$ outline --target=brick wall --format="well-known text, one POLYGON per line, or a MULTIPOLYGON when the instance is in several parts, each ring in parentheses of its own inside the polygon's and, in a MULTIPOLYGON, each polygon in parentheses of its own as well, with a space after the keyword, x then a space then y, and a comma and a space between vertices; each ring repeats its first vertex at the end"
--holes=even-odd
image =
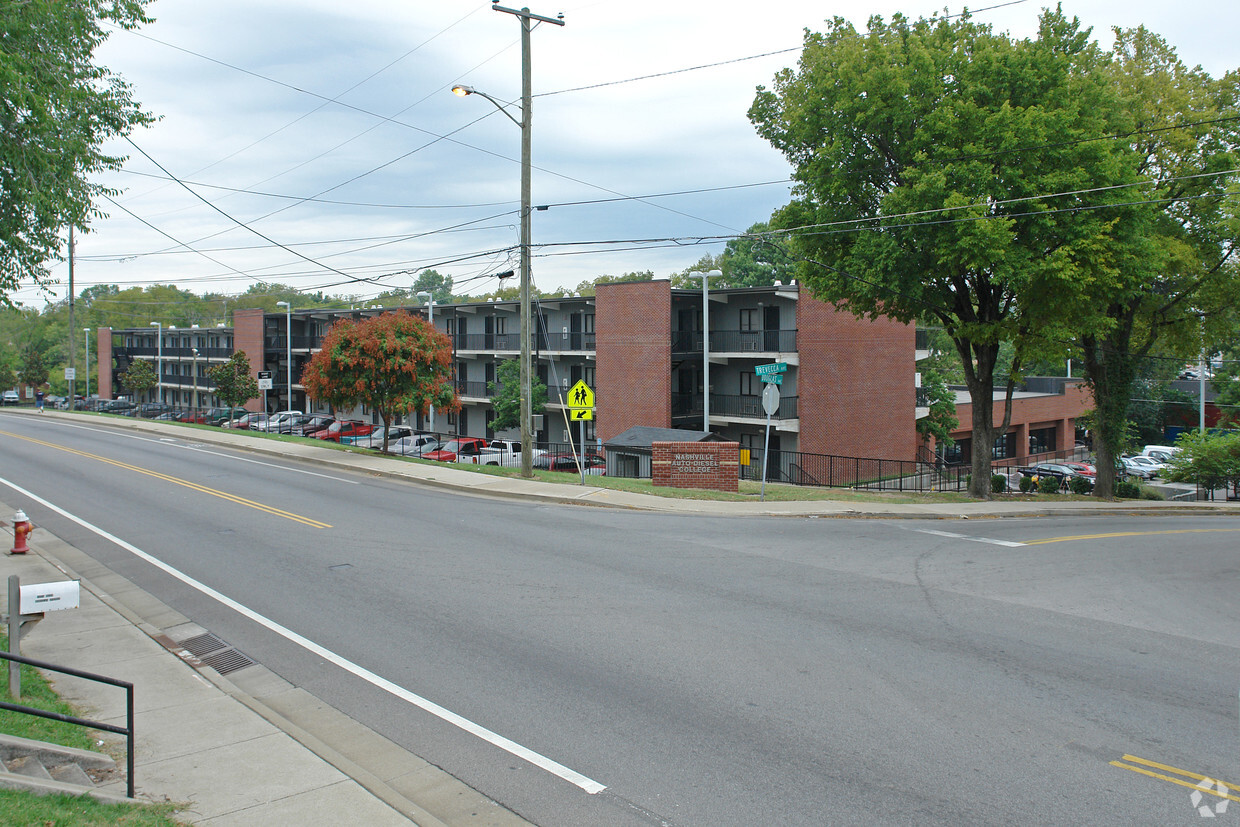
POLYGON ((102 328, 97 331, 96 354, 98 360, 97 387, 95 391, 101 399, 113 399, 113 385, 112 328, 102 328))
POLYGON ((671 427, 671 290, 669 281, 661 281, 599 284, 596 293, 596 400, 597 434, 605 441, 634 426, 671 427))
POLYGON ((653 442, 652 447, 652 483, 656 486, 709 489, 736 493, 738 489, 739 455, 739 444, 734 442, 653 442))
MULTIPOLYGON (((234 352, 244 351, 251 365, 251 376, 257 380, 258 372, 264 368, 264 346, 263 325, 265 313, 260 307, 234 310, 233 317, 234 352)), ((260 396, 245 403, 244 406, 247 410, 260 411, 262 407, 262 395, 260 391, 260 396)))
MULTIPOLYGON (((1054 451, 1074 448, 1075 419, 1094 406, 1092 394, 1082 380, 1068 380, 1063 393, 1013 399, 1013 410, 1008 432, 1016 434, 1015 446, 1018 459, 1029 456, 1028 434, 1030 430, 1054 428, 1056 444, 1050 447, 1054 451)), ((951 435, 958 441, 971 438, 973 404, 962 404, 957 406, 956 413, 960 428, 951 435)), ((1001 398, 993 403, 992 416, 996 426, 1004 420, 1005 402, 1001 398)))
POLYGON ((871 321, 812 298, 802 287, 797 305, 798 387, 798 411, 800 422, 800 448, 801 452, 869 458, 909 460, 915 458, 917 445, 915 426, 915 327, 883 318, 871 321))

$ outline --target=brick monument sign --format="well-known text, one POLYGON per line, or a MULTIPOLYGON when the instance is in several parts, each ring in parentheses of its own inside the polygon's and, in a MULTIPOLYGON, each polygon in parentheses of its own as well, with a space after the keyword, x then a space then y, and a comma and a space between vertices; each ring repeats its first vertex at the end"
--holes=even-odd
POLYGON ((656 486, 711 489, 736 493, 739 489, 739 444, 735 442, 652 442, 652 483, 656 486))

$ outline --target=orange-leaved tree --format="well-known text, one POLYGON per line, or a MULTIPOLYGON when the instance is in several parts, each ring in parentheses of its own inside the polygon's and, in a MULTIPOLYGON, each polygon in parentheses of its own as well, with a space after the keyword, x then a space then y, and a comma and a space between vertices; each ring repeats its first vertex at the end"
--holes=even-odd
POLYGON ((427 413, 429 408, 459 410, 460 406, 452 381, 452 347, 450 338, 437 331, 425 320, 402 311, 388 313, 358 322, 343 318, 332 326, 323 340, 321 349, 307 364, 302 375, 302 383, 310 397, 326 402, 334 409, 351 408, 361 404, 374 408, 385 426, 383 450, 388 451, 388 428, 396 414, 415 410, 427 413))

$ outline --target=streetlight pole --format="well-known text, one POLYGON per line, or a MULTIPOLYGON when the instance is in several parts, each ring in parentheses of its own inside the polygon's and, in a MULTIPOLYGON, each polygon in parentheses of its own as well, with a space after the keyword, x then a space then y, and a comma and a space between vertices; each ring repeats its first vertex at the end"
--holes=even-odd
POLYGON ((700 277, 702 281, 703 329, 703 430, 710 432, 710 416, 709 393, 710 389, 709 368, 710 361, 709 328, 709 278, 722 276, 722 270, 713 270, 708 272, 685 274, 690 278, 700 277))
POLYGON ((158 347, 157 376, 157 402, 162 402, 162 322, 152 322, 148 325, 157 327, 158 347))
POLYGON ((293 369, 291 357, 291 305, 289 302, 279 301, 275 305, 286 307, 286 361, 287 365, 286 380, 287 405, 286 410, 292 410, 291 378, 293 369))
MULTIPOLYGON (((433 329, 434 326, 433 322, 434 316, 434 306, 433 297, 431 293, 424 291, 419 291, 416 295, 417 298, 425 298, 426 305, 428 309, 428 320, 433 329)), ((435 411, 433 403, 429 410, 429 430, 433 435, 435 432, 435 411)))
MULTIPOLYGON (((85 379, 86 383, 85 390, 84 401, 89 398, 90 394, 89 369, 90 361, 89 335, 91 328, 83 328, 84 332, 85 352, 85 379)), ((70 410, 74 410, 74 401, 70 401, 70 410)))
POLYGON ((532 415, 531 384, 531 335, 530 267, 531 209, 531 172, 532 80, 530 38, 532 20, 563 26, 562 14, 555 18, 534 14, 526 7, 519 10, 500 6, 493 0, 493 10, 515 15, 520 21, 522 29, 522 76, 521 121, 514 118, 500 103, 490 96, 466 86, 455 86, 452 91, 459 96, 477 93, 489 100, 521 128, 521 212, 520 235, 520 412, 521 476, 528 478, 533 476, 531 435, 532 415))

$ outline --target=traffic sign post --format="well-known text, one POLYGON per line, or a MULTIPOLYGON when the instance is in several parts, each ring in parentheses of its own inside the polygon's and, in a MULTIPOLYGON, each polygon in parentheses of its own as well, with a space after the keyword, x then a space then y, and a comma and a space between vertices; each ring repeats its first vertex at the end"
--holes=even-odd
POLYGON ((267 391, 272 389, 273 385, 272 371, 260 370, 258 373, 258 387, 263 393, 263 411, 265 415, 268 411, 267 396, 267 391))
POLYGON ((578 380, 568 392, 566 403, 571 415, 571 421, 579 421, 579 439, 580 453, 578 457, 578 464, 582 485, 585 485, 585 421, 592 421, 595 402, 595 393, 583 380, 578 380))
MULTIPOLYGON (((760 500, 765 501, 765 487, 767 475, 769 447, 769 435, 771 423, 771 417, 778 411, 780 396, 778 382, 765 385, 762 397, 763 408, 767 415, 762 463, 763 467, 760 500)), ((775 374, 775 378, 783 378, 779 375, 775 374)))

